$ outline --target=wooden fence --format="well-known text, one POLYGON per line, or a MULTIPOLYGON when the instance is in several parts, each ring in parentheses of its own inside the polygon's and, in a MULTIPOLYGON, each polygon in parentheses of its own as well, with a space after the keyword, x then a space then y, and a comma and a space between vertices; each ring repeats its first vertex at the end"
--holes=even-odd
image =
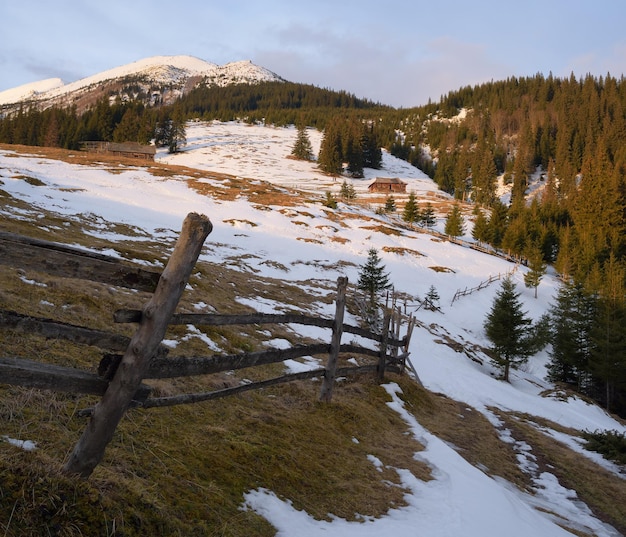
POLYGON ((458 289, 455 293, 451 301, 451 305, 460 297, 469 295, 475 292, 483 289, 490 285, 490 284, 503 278, 505 278, 513 274, 517 269, 519 265, 515 265, 515 267, 509 271, 503 274, 493 275, 486 280, 482 282, 478 285, 474 287, 470 288, 458 289))
POLYGON ((114 323, 137 323, 137 329, 132 337, 46 319, 23 315, 12 311, 0 310, 0 328, 95 346, 104 352, 96 373, 13 357, 0 357, 0 383, 68 392, 103 396, 94 408, 82 410, 80 414, 90 416, 90 420, 64 468, 66 474, 88 477, 101 460, 119 422, 129 408, 152 408, 200 402, 301 379, 322 378, 320 400, 331 402, 335 378, 366 373, 373 374, 382 382, 386 371, 403 372, 407 361, 410 339, 415 319, 401 315, 399 309, 386 310, 381 334, 343 323, 348 280, 344 277, 338 278, 335 317, 331 319, 294 314, 267 314, 225 315, 174 313, 206 238, 213 229, 209 219, 191 212, 186 218, 170 260, 161 275, 110 257, 60 245, 0 232, 0 264, 48 272, 54 275, 92 280, 152 292, 151 298, 141 310, 119 310, 114 313, 114 323), (168 357, 162 342, 167 326, 179 324, 201 326, 288 324, 294 323, 331 329, 330 342, 241 354, 197 357, 168 357), (299 357, 328 354, 326 367, 204 393, 191 393, 167 397, 151 397, 151 388, 144 380, 202 375, 281 362, 299 357), (349 353, 373 358, 372 363, 361 366, 337 368, 339 353, 349 353), (344 331, 379 344, 376 349, 354 344, 341 344, 344 331), (402 321, 407 323, 406 335, 400 338, 402 321))

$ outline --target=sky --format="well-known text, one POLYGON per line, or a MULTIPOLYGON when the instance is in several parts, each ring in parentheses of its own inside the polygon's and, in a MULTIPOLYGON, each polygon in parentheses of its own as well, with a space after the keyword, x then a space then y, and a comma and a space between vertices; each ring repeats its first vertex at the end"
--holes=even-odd
MULTIPOLYGON (((418 321, 410 342, 410 359, 427 389, 467 405, 466 410, 480 412, 493 424, 502 441, 512 445, 521 469, 530 477, 535 494, 528 494, 466 461, 456 448, 423 428, 403 402, 399 385, 385 382, 389 406, 406 422, 409 432, 425 449, 413 455, 432 467, 432 481, 421 481, 405 468, 395 468, 406 491, 405 506, 391 508, 385 516, 350 522, 336 517, 324 522, 295 509, 288 498, 278 498, 273 491, 260 488, 247 491, 241 502, 242 509, 255 510, 277 528, 277 537, 385 537, 448 536, 569 537, 562 525, 599 537, 619 537, 619 532, 595 518, 585 503, 562 483, 530 445, 505 426, 495 409, 548 419, 536 428, 622 477, 626 476, 596 453, 585 450, 576 437, 553 429, 549 421, 578 430, 612 430, 626 434, 626 426, 581 398, 549 394, 551 386, 545 379, 546 350, 533 357, 525 367, 512 372, 510 383, 501 381, 479 346, 488 346, 481 326, 499 288, 497 282, 452 303, 455 290, 474 287, 490 275, 509 273, 515 266, 500 258, 404 229, 396 235, 373 227, 374 207, 341 205, 337 214, 330 215, 308 195, 299 207, 260 206, 242 195, 229 202, 190 189, 184 176, 153 177, 148 168, 130 167, 124 170, 68 163, 0 149, 0 182, 11 197, 32 205, 0 205, 0 216, 41 222, 41 209, 52 211, 62 219, 83 225, 86 233, 114 242, 133 240, 136 251, 142 251, 142 242, 161 238, 163 244, 172 244, 186 214, 192 211, 208 215, 214 226, 200 259, 260 277, 276 278, 307 288, 313 300, 310 305, 295 305, 298 311, 331 319, 336 305, 324 299, 341 274, 354 283, 371 247, 376 248, 398 291, 411 297, 424 296, 432 284, 440 296, 440 311, 416 310, 418 321), (464 353, 441 342, 447 338, 466 344, 464 353), (330 232, 344 240, 327 240, 330 232), (420 253, 416 255, 394 253, 398 250, 420 253), (130 229, 132 237, 118 234, 130 229)), ((341 189, 311 163, 287 159, 296 135, 296 129, 196 122, 188 124, 188 147, 176 156, 159 149, 157 160, 203 170, 237 174, 283 186, 301 185, 307 190, 341 189), (243 160, 254 160, 257 164, 241 170, 243 160)), ((384 152, 382 170, 366 170, 366 178, 354 181, 359 197, 368 197, 367 186, 375 176, 401 177, 421 197, 434 200, 434 183, 415 168, 384 152)), ((556 274, 546 274, 540 284, 537 298, 523 283, 525 267, 518 267, 511 273, 527 315, 536 321, 552 301, 558 285, 556 274)), ((238 296, 237 290, 233 299, 264 313, 294 312, 294 306, 264 297, 238 296)), ((45 449, 45 441, 34 428, 21 438, 0 438, 25 449, 45 449)), ((323 339, 319 327, 292 325, 295 335, 323 339)), ((209 173, 200 181, 218 189, 225 188, 226 179, 209 173)), ((189 296, 198 312, 208 312, 205 295, 189 296)), ((368 459, 380 471, 390 461, 368 454, 368 459)), ((325 365, 311 356, 309 362, 296 367, 316 369, 325 365)), ((347 311, 345 322, 357 326, 360 321, 347 311)), ((201 337, 191 326, 182 338, 201 337)), ((272 348, 284 348, 279 339, 270 341, 272 348)), ((393 226, 392 216, 381 216, 385 224, 393 226)), ((436 228, 443 229, 444 219, 440 214, 436 228)), ((46 285, 24 277, 25 284, 46 285)), ((317 147, 321 139, 318 133, 311 142, 317 147)), ((59 306, 49 302, 41 305, 52 309, 59 306)), ((102 253, 122 256, 113 249, 102 253)), ((471 240, 469 224, 464 239, 471 240)), ((295 372, 293 359, 288 365, 295 372)))
POLYGON ((621 0, 534 0, 511 2, 504 0, 447 0, 444 4, 421 0, 309 0, 240 0, 218 1, 194 0, 177 3, 161 0, 109 0, 105 2, 90 0, 9 0, 0 2, 0 91, 49 78, 73 81, 152 56, 169 55, 190 55, 221 65, 233 61, 250 60, 288 80, 341 91, 399 108, 423 105, 461 87, 514 76, 553 75, 559 77, 611 74, 619 78, 626 70, 626 34, 622 28, 626 17, 626 3, 621 0))

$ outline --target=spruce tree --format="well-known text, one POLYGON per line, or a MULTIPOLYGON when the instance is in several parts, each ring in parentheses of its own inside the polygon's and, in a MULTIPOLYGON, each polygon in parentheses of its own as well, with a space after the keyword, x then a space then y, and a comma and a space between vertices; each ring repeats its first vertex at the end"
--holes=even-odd
POLYGON ((596 380, 598 388, 594 397, 602 403, 608 411, 616 411, 623 415, 626 410, 626 267, 612 255, 603 266, 600 291, 597 304, 597 310, 591 332, 591 336, 593 344, 590 359, 590 370, 596 380))
POLYGON ((390 195, 388 195, 385 202, 385 212, 389 213, 393 213, 396 212, 396 205, 394 197, 390 195))
POLYGON ((446 219, 445 226, 444 230, 446 234, 456 238, 457 237, 463 235, 464 231, 464 222, 460 207, 458 203, 455 203, 452 208, 449 212, 446 219))
POLYGON ((432 311, 439 309, 439 301, 440 297, 434 285, 431 285, 428 292, 425 297, 425 308, 432 311))
POLYGON ((490 242, 493 247, 497 248, 501 247, 503 238, 506 232, 508 225, 508 209, 502 202, 497 201, 493 204, 490 217, 488 223, 488 231, 487 231, 490 242))
POLYGON ((389 274, 385 272, 385 268, 375 248, 370 248, 368 252, 368 258, 365 264, 360 269, 357 287, 368 295, 371 307, 376 304, 376 294, 383 290, 390 288, 391 284, 389 280, 389 274))
POLYGON ((412 224, 419 220, 419 207, 416 200, 416 196, 414 192, 410 190, 409 196, 405 204, 402 217, 405 222, 412 224))
POLYGON ((487 218, 483 212, 477 204, 474 208, 473 213, 475 217, 474 224, 472 230, 472 236, 478 243, 488 242, 488 222, 487 218))
POLYGON ((597 307, 595 296, 589 293, 581 283, 568 281, 562 284, 557 293, 556 301, 551 307, 549 312, 552 326, 550 360, 548 367, 548 379, 554 382, 562 382, 573 385, 580 392, 587 393, 590 381, 589 365, 592 349, 592 329, 597 307))
POLYGON ((158 147, 168 147, 168 153, 175 153, 179 151, 181 147, 186 144, 186 131, 184 122, 180 119, 173 119, 167 116, 162 121, 158 122, 155 131, 155 144, 158 147))
POLYGON ((337 201, 333 195, 330 191, 327 191, 326 194, 324 201, 322 202, 325 207, 332 209, 337 209, 337 201))
POLYGON ((178 118, 171 121, 171 127, 168 148, 169 153, 176 153, 185 145, 187 141, 186 136, 186 130, 184 121, 178 118))
POLYGON ((313 152, 311 143, 305 126, 299 126, 298 128, 296 140, 291 152, 291 156, 298 160, 313 161, 313 152))
POLYGON ((382 165, 382 152, 379 146, 376 134, 373 125, 365 125, 363 129, 363 133, 361 137, 361 144, 360 142, 363 158, 363 163, 364 167, 376 169, 380 169, 382 165))
POLYGON ((339 127, 334 121, 330 121, 327 125, 322 140, 318 160, 318 165, 320 169, 326 173, 336 176, 341 174, 343 170, 343 154, 341 134, 339 127))
POLYGON ((427 202, 425 205, 421 215, 420 224, 428 228, 434 227, 436 223, 435 213, 431 203, 427 202))
POLYGON ((340 194, 343 199, 350 200, 356 199, 357 195, 356 196, 356 191, 353 184, 348 182, 344 179, 340 190, 340 194))
POLYGON ((354 178, 360 178, 364 177, 364 162, 363 155, 359 141, 351 134, 346 144, 345 155, 345 159, 347 163, 347 172, 354 178))
POLYGON ((544 260, 542 250, 536 245, 532 245, 527 251, 526 256, 528 260, 528 272, 525 273, 524 278, 524 282, 527 288, 534 288, 534 297, 537 298, 537 289, 543 276, 546 272, 547 266, 544 260))
POLYGON ((500 289, 497 293, 493 304, 484 324, 487 337, 492 342, 491 353, 491 361, 503 371, 503 380, 508 382, 511 368, 516 369, 525 362, 535 349, 532 339, 531 326, 531 321, 522 310, 515 284, 508 276, 503 281, 500 289))

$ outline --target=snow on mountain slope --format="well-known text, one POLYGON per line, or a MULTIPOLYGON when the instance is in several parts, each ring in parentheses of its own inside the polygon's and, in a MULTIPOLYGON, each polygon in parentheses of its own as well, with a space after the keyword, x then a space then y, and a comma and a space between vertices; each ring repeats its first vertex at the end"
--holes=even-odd
POLYGON ((177 85, 182 87, 191 77, 199 77, 208 84, 221 86, 239 83, 255 83, 282 80, 279 76, 248 61, 232 62, 222 66, 191 56, 180 55, 176 56, 154 56, 108 70, 64 85, 59 79, 52 79, 56 83, 37 82, 0 92, 0 105, 13 104, 24 100, 47 101, 55 101, 110 81, 120 80, 130 77, 150 82, 156 85, 177 85))
MULTIPOLYGON (((244 507, 262 514, 278 529, 278 535, 414 537, 418 535, 480 537, 495 535, 551 537, 570 535, 563 526, 600 537, 617 537, 619 533, 593 516, 575 493, 562 486, 549 468, 540 468, 530 447, 517 440, 502 424, 494 409, 523 413, 579 430, 611 430, 626 432, 626 427, 598 407, 576 397, 564 398, 545 379, 546 352, 532 358, 525 369, 513 372, 510 383, 501 382, 480 347, 488 345, 482 325, 499 286, 498 282, 451 303, 456 290, 477 285, 492 275, 511 273, 529 316, 536 320, 549 307, 559 283, 550 273, 541 282, 537 299, 523 284, 524 267, 412 230, 398 228, 398 234, 384 233, 379 226, 393 227, 393 218, 377 215, 367 203, 367 179, 359 183, 359 206, 340 205, 337 211, 328 211, 320 202, 327 188, 337 191, 341 183, 318 173, 314 163, 298 163, 286 158, 295 140, 296 130, 227 123, 189 124, 187 150, 175 156, 160 151, 157 159, 208 171, 199 181, 217 189, 230 189, 227 178, 210 175, 216 171, 250 178, 257 184, 270 181, 280 188, 303 187, 307 194, 294 206, 260 205, 243 190, 228 201, 192 188, 185 172, 169 177, 151 175, 146 167, 112 169, 74 164, 0 150, 0 179, 3 191, 32 205, 32 216, 24 209, 14 212, 0 206, 0 214, 14 218, 37 218, 38 207, 57 212, 61 218, 79 223, 86 213, 102 227, 89 231, 113 239, 116 235, 105 226, 106 222, 122 222, 146 233, 135 233, 138 249, 143 236, 172 241, 186 213, 193 211, 208 215, 214 226, 201 258, 244 272, 298 283, 311 291, 311 297, 333 287, 339 275, 354 283, 371 247, 377 248, 397 290, 409 296, 409 308, 434 285, 440 296, 441 311, 417 311, 419 322, 411 341, 411 358, 425 386, 482 412, 496 427, 503 440, 519 447, 519 463, 531 477, 536 494, 524 493, 467 463, 456 450, 421 427, 403 405, 396 385, 386 385, 391 403, 426 449, 416 455, 432 466, 434 479, 426 484, 400 468, 407 491, 407 506, 392 510, 381 519, 350 522, 343 520, 317 521, 266 490, 252 490, 246 495, 244 507), (447 339, 460 343, 460 348, 444 344, 447 339)), ((367 176, 400 176, 426 200, 438 194, 429 178, 385 153, 382 170, 367 170, 367 176)), ((266 300, 235 297, 262 312, 285 312, 291 306, 266 300)), ((544 432, 583 452, 578 439, 544 428, 544 432)), ((314 303, 315 313, 332 318, 334 304, 314 303)), ((586 451, 585 455, 619 475, 620 470, 586 451)), ((300 334, 314 337, 313 328, 300 327, 300 334)), ((319 144, 319 134, 311 131, 313 145, 319 144)), ((441 214, 436 227, 444 227, 441 214)))
MULTIPOLYGON (((186 125, 187 143, 180 153, 172 154, 162 151, 157 152, 157 160, 168 163, 188 166, 204 170, 225 173, 241 177, 263 180, 280 186, 318 193, 328 190, 337 193, 343 180, 331 177, 321 172, 313 163, 287 158, 290 154, 296 138, 296 129, 259 125, 251 125, 239 122, 206 122, 194 121, 186 125)), ((438 190, 436 184, 422 171, 406 162, 383 151, 383 168, 379 170, 365 169, 363 179, 350 179, 358 194, 366 196, 368 186, 375 177, 397 177, 407 183, 407 191, 414 190, 416 194, 429 195, 435 198, 450 200, 450 196, 438 190)), ((315 156, 319 153, 322 133, 313 128, 307 130, 315 156)))
POLYGON ((52 78, 20 86, 0 92, 0 105, 8 103, 15 103, 20 101, 36 99, 38 95, 51 91, 64 85, 63 81, 59 78, 52 78))

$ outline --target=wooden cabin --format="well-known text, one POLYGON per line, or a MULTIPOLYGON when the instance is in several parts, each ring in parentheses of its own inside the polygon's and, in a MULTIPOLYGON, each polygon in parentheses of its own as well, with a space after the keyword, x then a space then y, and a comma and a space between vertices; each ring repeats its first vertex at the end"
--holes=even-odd
POLYGON ((156 152, 155 146, 146 145, 135 142, 127 142, 119 143, 99 141, 87 141, 81 143, 81 149, 90 152, 109 154, 131 158, 147 160, 154 160, 156 152))
POLYGON ((368 187, 369 193, 406 193, 406 189, 407 183, 406 183, 398 178, 385 178, 377 177, 368 187))

